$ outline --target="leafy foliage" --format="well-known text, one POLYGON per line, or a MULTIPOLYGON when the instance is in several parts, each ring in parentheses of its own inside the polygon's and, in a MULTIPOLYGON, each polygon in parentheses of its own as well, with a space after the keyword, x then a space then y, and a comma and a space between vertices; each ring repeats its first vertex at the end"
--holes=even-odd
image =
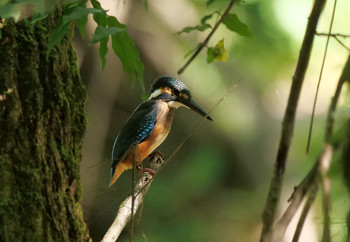
POLYGON ((182 29, 182 30, 176 33, 179 35, 183 33, 189 33, 195 30, 202 32, 210 28, 212 28, 212 26, 206 22, 213 16, 213 14, 217 12, 214 12, 214 13, 207 15, 201 18, 201 24, 196 26, 189 26, 182 29))
MULTIPOLYGON (((112 48, 115 54, 119 57, 123 64, 125 71, 129 73, 134 83, 135 79, 138 79, 141 85, 143 92, 146 92, 142 80, 144 67, 139 55, 138 49, 136 47, 134 42, 127 33, 127 27, 119 22, 115 17, 106 15, 106 12, 100 12, 95 14, 94 14, 93 18, 98 25, 96 29, 93 37, 90 44, 94 44, 100 41, 99 55, 101 59, 102 65, 102 69, 104 68, 106 61, 105 57, 108 51, 108 47, 107 44, 111 36, 112 42, 112 48)), ((94 9, 103 10, 100 4, 97 0, 91 0, 94 9)))
POLYGON ((248 25, 247 25, 240 21, 237 15, 235 14, 228 14, 223 21, 223 24, 230 30, 237 33, 238 34, 247 37, 253 37, 253 36, 249 29, 248 25))
MULTIPOLYGON (((48 57, 53 48, 59 44, 69 31, 77 27, 83 38, 85 38, 85 27, 87 23, 89 14, 92 14, 94 20, 98 25, 96 28, 90 44, 100 43, 99 54, 103 71, 106 63, 106 55, 108 51, 108 42, 111 37, 113 52, 119 57, 123 64, 125 71, 129 73, 134 83, 135 79, 139 80, 142 90, 145 92, 142 80, 144 67, 134 42, 129 36, 127 32, 127 27, 119 22, 116 18, 107 14, 107 11, 102 8, 100 3, 96 0, 90 0, 93 8, 86 8, 87 0, 83 0, 65 6, 62 16, 57 21, 55 28, 50 32, 47 56, 48 57)), ((5 1, 0 1, 0 16, 4 19, 14 18, 15 22, 24 17, 31 17, 34 23, 47 17, 50 12, 61 1, 48 1, 50 4, 43 4, 43 0, 19 0, 15 2, 5 1), (23 9, 29 8, 34 15, 28 16, 23 16, 23 9)), ((146 9, 147 1, 145 0, 144 3, 146 9)))
MULTIPOLYGON (((245 37, 253 37, 253 36, 249 29, 248 25, 240 21, 237 15, 231 13, 224 18, 222 22, 229 30, 238 34, 245 37)), ((214 60, 226 62, 228 58, 228 53, 224 46, 224 40, 222 39, 213 47, 208 47, 207 54, 207 62, 210 63, 214 61, 214 60)), ((193 31, 198 31, 202 32, 212 27, 208 22, 214 14, 222 15, 218 11, 214 11, 214 12, 201 18, 201 24, 194 26, 187 26, 180 31, 176 33, 180 35, 180 34, 184 33, 189 33, 193 31)), ((194 49, 185 54, 185 58, 190 54, 194 52, 198 47, 198 46, 194 49)), ((207 7, 214 2, 213 0, 207 0, 207 7)))

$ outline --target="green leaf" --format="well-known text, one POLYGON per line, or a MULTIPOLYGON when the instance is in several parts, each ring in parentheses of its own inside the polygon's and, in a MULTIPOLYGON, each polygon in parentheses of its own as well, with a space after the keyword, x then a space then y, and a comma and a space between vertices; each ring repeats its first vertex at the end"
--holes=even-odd
POLYGON ((143 0, 143 3, 145 11, 149 10, 148 9, 148 4, 147 0, 143 0))
POLYGON ((108 39, 104 39, 100 41, 99 56, 101 60, 101 70, 103 71, 104 68, 106 63, 106 57, 105 57, 108 52, 108 40, 110 39, 106 38, 108 39))
POLYGON ((209 28, 211 28, 211 25, 207 24, 205 24, 203 25, 192 26, 186 27, 185 28, 178 32, 176 33, 179 35, 183 33, 190 33, 192 31, 196 30, 202 32, 208 29, 209 28))
POLYGON ((110 35, 115 35, 121 32, 126 32, 126 28, 124 26, 122 27, 107 27, 97 26, 96 30, 90 43, 91 45, 96 43, 99 42, 100 42, 99 55, 100 58, 102 63, 102 71, 104 68, 106 63, 106 59, 105 57, 108 51, 108 47, 107 45, 110 35))
POLYGON ((61 41, 64 36, 69 30, 70 23, 69 22, 64 25, 62 25, 62 19, 59 19, 57 24, 55 28, 53 28, 50 32, 48 48, 46 57, 48 58, 49 55, 54 46, 58 45, 61 41))
POLYGON ((109 39, 109 36, 112 35, 116 35, 121 32, 126 32, 126 26, 112 27, 107 27, 97 26, 94 34, 90 43, 91 45, 96 43, 100 41, 105 39, 109 39))
POLYGON ((215 54, 213 53, 215 53, 215 49, 213 47, 209 47, 207 51, 207 63, 209 63, 213 62, 215 58, 215 54))
POLYGON ((83 38, 85 37, 85 26, 87 22, 87 18, 88 14, 107 14, 103 9, 87 8, 85 6, 85 1, 80 1, 82 2, 72 4, 67 6, 64 11, 62 17, 59 18, 55 27, 51 30, 49 40, 47 55, 47 58, 53 47, 59 44, 66 33, 68 32, 70 24, 74 21, 79 29, 80 33, 81 33, 83 38))
POLYGON ((247 25, 240 21, 237 15, 233 14, 228 14, 223 21, 223 24, 230 30, 237 33, 238 34, 247 37, 253 37, 253 36, 249 29, 248 25, 247 25))
POLYGON ((214 51, 214 56, 216 61, 226 62, 228 58, 228 53, 226 49, 224 47, 224 39, 220 39, 215 46, 214 51))
POLYGON ((206 6, 207 5, 208 6, 212 4, 214 1, 215 0, 207 0, 206 6))
MULTIPOLYGON (((145 92, 145 88, 144 88, 142 80, 144 67, 139 55, 138 49, 137 49, 133 40, 131 39, 126 31, 118 32, 111 34, 112 38, 112 47, 115 54, 119 57, 123 64, 125 71, 129 73, 134 83, 137 78, 141 85, 143 92, 145 92)), ((108 26, 111 27, 123 28, 126 29, 126 26, 118 22, 116 18, 112 16, 108 16, 108 26)))
POLYGON ((84 7, 86 6, 82 6, 78 5, 78 6, 72 9, 74 10, 68 13, 67 12, 62 16, 63 22, 63 24, 65 24, 72 21, 84 18, 86 18, 88 14, 94 14, 101 13, 105 13, 105 11, 101 9, 89 8, 84 7))
POLYGON ((202 25, 206 24, 206 23, 214 14, 214 13, 218 13, 216 11, 215 12, 211 14, 205 16, 201 18, 201 23, 202 25))
POLYGON ((88 20, 87 16, 79 19, 78 19, 75 21, 78 28, 83 39, 85 38, 85 27, 87 23, 87 19, 88 20))
POLYGON ((224 47, 224 39, 220 39, 222 40, 219 40, 215 46, 216 47, 209 47, 207 53, 207 63, 210 63, 214 61, 214 60, 224 62, 226 62, 228 58, 228 53, 226 49, 224 47))
MULTIPOLYGON (((14 18, 14 19, 16 23, 21 16, 21 14, 23 9, 30 8, 31 12, 31 16, 36 15, 44 15, 49 13, 54 7, 57 4, 58 0, 50 1, 49 1, 45 4, 44 5, 42 0, 25 0, 9 1, 3 0, 5 1, 0 1, 0 16, 5 19, 14 18)), ((26 16, 24 17, 28 17, 30 16, 26 16)))
MULTIPOLYGON (((104 13, 97 13, 93 15, 93 17, 96 23, 100 26, 107 26, 108 22, 108 16, 105 11, 104 13)), ((98 1, 95 0, 91 0, 91 3, 95 9, 103 9, 98 1)))

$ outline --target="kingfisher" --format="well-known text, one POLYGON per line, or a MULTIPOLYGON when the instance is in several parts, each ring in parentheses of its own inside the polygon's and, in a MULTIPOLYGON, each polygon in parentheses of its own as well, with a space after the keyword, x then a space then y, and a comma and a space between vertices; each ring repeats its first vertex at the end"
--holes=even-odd
POLYGON ((209 120, 213 120, 203 108, 194 101, 189 90, 183 82, 171 76, 161 76, 156 79, 152 85, 150 94, 147 100, 141 103, 134 111, 122 127, 113 144, 110 183, 109 187, 114 184, 119 177, 125 170, 132 169, 134 158, 137 166, 154 151, 166 138, 170 131, 175 109, 179 107, 186 107, 196 112, 209 120))

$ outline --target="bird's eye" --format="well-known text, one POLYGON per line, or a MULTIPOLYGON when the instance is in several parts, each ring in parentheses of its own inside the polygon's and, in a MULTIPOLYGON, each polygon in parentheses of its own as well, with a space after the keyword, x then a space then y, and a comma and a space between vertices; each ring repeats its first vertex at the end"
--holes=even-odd
POLYGON ((189 96, 185 93, 180 93, 180 95, 179 96, 184 99, 187 100, 189 99, 189 96))

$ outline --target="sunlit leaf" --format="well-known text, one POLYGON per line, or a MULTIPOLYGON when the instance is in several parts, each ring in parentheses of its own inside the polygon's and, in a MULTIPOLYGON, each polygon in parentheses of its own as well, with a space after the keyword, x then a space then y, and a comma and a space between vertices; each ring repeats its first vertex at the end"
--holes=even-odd
POLYGON ((223 39, 219 41, 218 42, 215 46, 216 47, 209 47, 207 53, 207 62, 210 63, 214 61, 214 60, 224 62, 226 62, 228 58, 228 53, 226 49, 224 47, 224 39, 223 39))
POLYGON ((224 47, 224 39, 221 40, 216 44, 214 52, 215 60, 219 61, 226 62, 228 58, 228 53, 227 51, 224 47))
POLYGON ((228 14, 223 21, 223 24, 230 30, 237 33, 238 34, 247 37, 253 37, 253 36, 249 29, 248 25, 247 25, 240 21, 237 15, 233 14, 228 14))

